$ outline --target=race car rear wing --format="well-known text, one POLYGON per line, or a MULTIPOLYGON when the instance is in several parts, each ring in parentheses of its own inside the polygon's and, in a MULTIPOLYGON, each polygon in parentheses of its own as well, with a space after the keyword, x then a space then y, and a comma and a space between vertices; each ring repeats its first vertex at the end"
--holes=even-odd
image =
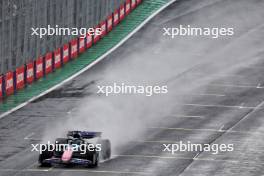
POLYGON ((103 133, 99 132, 85 131, 68 131, 67 136, 68 137, 78 138, 89 139, 97 137, 101 137, 101 134, 103 133))

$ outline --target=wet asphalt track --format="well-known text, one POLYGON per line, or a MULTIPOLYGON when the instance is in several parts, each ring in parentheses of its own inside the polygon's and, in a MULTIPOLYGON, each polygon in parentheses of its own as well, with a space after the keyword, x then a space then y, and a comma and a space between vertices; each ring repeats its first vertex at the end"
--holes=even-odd
MULTIPOLYGON (((256 48, 264 48, 263 22, 264 12, 257 11, 264 8, 264 1, 258 0, 247 1, 225 0, 218 1, 214 0, 188 0, 175 3, 155 18, 139 33, 133 37, 105 60, 63 87, 11 114, 0 120, 0 176, 7 176, 42 176, 52 176, 91 175, 95 176, 128 175, 160 175, 165 176, 188 175, 264 175, 264 144, 263 140, 264 134, 264 54, 260 52, 250 52, 256 48), (103 163, 96 169, 55 167, 49 168, 38 168, 37 154, 30 151, 30 144, 38 142, 41 138, 44 129, 58 119, 64 120, 69 112, 76 107, 82 98, 93 94, 90 88, 93 80, 89 80, 89 75, 99 73, 107 64, 126 58, 122 57, 131 52, 131 48, 140 50, 140 44, 148 44, 156 41, 150 36, 162 27, 174 23, 190 23, 194 17, 203 15, 213 21, 221 20, 228 13, 235 12, 246 17, 248 12, 242 10, 242 3, 248 5, 247 9, 251 12, 256 8, 256 13, 246 19, 247 25, 238 32, 240 36, 231 38, 229 44, 242 38, 249 43, 244 49, 236 48, 242 52, 238 57, 246 56, 250 60, 252 55, 263 59, 252 65, 246 64, 232 74, 227 73, 216 76, 214 80, 204 87, 199 87, 191 96, 186 95, 180 114, 175 109, 175 114, 162 118, 160 125, 146 129, 149 134, 156 133, 148 138, 130 142, 130 146, 126 151, 103 163), (225 144, 232 143, 236 147, 234 152, 224 152, 217 155, 206 152, 199 153, 195 152, 178 152, 173 155, 162 151, 162 143, 174 143, 181 140, 196 143, 225 144), (213 13, 215 6, 218 10, 213 13), (200 88, 205 91, 199 93, 200 88)), ((187 73, 203 76, 205 67, 201 66, 187 73)), ((217 44, 209 47, 211 54, 222 48, 225 44, 220 42, 217 44)), ((171 79, 172 85, 176 86, 171 79)), ((230 54, 226 53, 226 57, 230 54)))

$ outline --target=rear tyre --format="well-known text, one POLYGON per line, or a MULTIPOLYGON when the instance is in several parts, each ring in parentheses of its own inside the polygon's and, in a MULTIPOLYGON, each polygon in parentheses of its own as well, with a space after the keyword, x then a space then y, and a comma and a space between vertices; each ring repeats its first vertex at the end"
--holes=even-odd
POLYGON ((94 168, 98 167, 99 159, 99 155, 97 152, 93 154, 92 162, 94 162, 92 164, 88 165, 88 167, 93 168, 94 168))
POLYGON ((105 160, 112 158, 111 157, 111 144, 109 140, 107 139, 103 140, 102 139, 101 145, 102 149, 101 154, 102 152, 102 159, 105 160))

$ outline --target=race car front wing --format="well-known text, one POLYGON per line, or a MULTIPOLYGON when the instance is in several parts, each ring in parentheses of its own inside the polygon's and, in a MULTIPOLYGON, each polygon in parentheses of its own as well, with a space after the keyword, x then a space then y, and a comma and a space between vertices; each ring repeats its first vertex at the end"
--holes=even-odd
POLYGON ((92 161, 84 159, 74 158, 73 158, 66 162, 62 161, 62 159, 61 158, 51 157, 53 158, 46 159, 43 161, 44 163, 55 164, 70 164, 85 165, 92 164, 92 161))

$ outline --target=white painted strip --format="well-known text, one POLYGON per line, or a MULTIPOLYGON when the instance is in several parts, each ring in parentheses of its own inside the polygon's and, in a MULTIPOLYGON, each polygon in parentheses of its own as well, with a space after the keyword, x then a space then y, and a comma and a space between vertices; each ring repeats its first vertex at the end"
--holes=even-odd
MULTIPOLYGON (((47 172, 50 170, 48 169, 26 169, 22 170, 18 169, 0 169, 0 172, 23 172, 29 171, 33 171, 37 172, 35 171, 42 172, 47 172)), ((17 175, 19 173, 15 174, 17 175)))
POLYGON ((223 130, 219 131, 218 129, 204 129, 188 128, 181 128, 165 127, 147 127, 150 129, 155 129, 170 130, 186 131, 198 131, 211 132, 232 133, 244 134, 257 135, 262 135, 260 136, 264 135, 264 133, 262 132, 256 132, 242 131, 228 130, 223 130))
MULTIPOLYGON (((243 75, 231 74, 213 74, 210 76, 215 77, 221 77, 219 78, 224 77, 229 77, 242 78, 247 77, 243 75)), ((194 73, 191 75, 203 77, 204 76, 208 76, 208 75, 201 73, 194 73)))
POLYGON ((165 9, 167 7, 173 3, 177 1, 178 0, 172 0, 166 4, 159 9, 151 15, 145 20, 137 27, 130 33, 124 38, 115 46, 108 51, 86 67, 82 69, 73 75, 66 79, 60 83, 54 86, 38 95, 19 105, 0 115, 0 119, 25 106, 31 102, 41 97, 58 88, 68 82, 80 75, 91 68, 105 58, 119 47, 135 34, 137 32, 146 24, 159 13, 165 9))
POLYGON ((97 170, 81 169, 71 169, 55 168, 51 169, 53 170, 49 169, 26 169, 22 170, 10 169, 8 170, 4 169, 0 169, 0 171, 9 171, 32 172, 59 172, 57 171, 66 172, 80 172, 93 173, 97 173, 114 174, 125 174, 142 175, 153 175, 153 173, 148 172, 144 172, 128 171, 121 171, 105 170, 97 170))
POLYGON ((66 169, 58 168, 56 169, 52 169, 54 170, 48 169, 25 169, 21 170, 17 169, 0 169, 0 172, 50 172, 54 171, 73 172, 79 172, 96 173, 101 173, 118 174, 128 174, 145 175, 149 175, 154 173, 145 172, 141 172, 125 171, 119 171, 97 170, 80 169, 66 169))
MULTIPOLYGON (((208 161, 212 161, 231 162, 238 163, 241 161, 231 160, 226 159, 228 160, 222 159, 224 160, 219 159, 207 158, 192 158, 186 157, 176 156, 170 155, 172 156, 167 156, 151 155, 112 155, 115 157, 126 157, 143 158, 150 158, 167 159, 178 159, 191 160, 196 159, 194 160, 208 161)), ((196 157, 200 154, 198 153, 196 157)))
POLYGON ((264 89, 264 87, 261 86, 261 87, 258 85, 241 85, 227 84, 210 84, 207 86, 216 87, 228 87, 243 88, 253 88, 264 89))
POLYGON ((174 95, 181 96, 213 96, 220 97, 224 97, 227 96, 223 94, 219 94, 207 93, 192 93, 190 94, 176 94, 174 95))
POLYGON ((201 119, 205 117, 203 116, 199 116, 185 115, 170 115, 167 117, 171 117, 182 118, 200 118, 201 119))
POLYGON ((36 133, 31 132, 33 133, 31 133, 24 137, 25 141, 26 140, 32 139, 30 138, 36 133))
POLYGON ((138 143, 162 143, 160 144, 167 143, 174 144, 181 143, 178 141, 170 141, 164 140, 160 141, 152 140, 138 140, 136 141, 131 141, 131 143, 137 142, 138 143))
POLYGON ((213 96, 220 97, 224 97, 227 95, 221 94, 213 94, 205 93, 201 93, 199 94, 190 94, 188 95, 201 96, 213 96))
POLYGON ((256 88, 259 89, 263 89, 264 87, 261 83, 259 83, 256 88))
POLYGON ((181 157, 171 156, 169 156, 151 155, 113 155, 113 157, 131 157, 140 158, 138 157, 147 158, 152 158, 167 159, 189 159, 187 160, 191 159, 190 160, 194 158, 181 157))
MULTIPOLYGON (((234 126, 236 126, 244 120, 251 116, 253 114, 264 105, 264 101, 262 101, 256 108, 245 116, 232 127, 228 130, 226 131, 229 132, 233 129, 236 127, 234 126)), ((260 133, 258 132, 257 132, 258 134, 260 133)), ((255 134, 257 133, 252 133, 255 134)))
POLYGON ((223 130, 225 126, 226 125, 222 125, 219 130, 219 132, 225 131, 223 130))
POLYGON ((197 159, 200 153, 197 153, 194 157, 193 159, 197 159))
POLYGON ((240 106, 236 106, 222 105, 216 105, 202 104, 181 104, 185 106, 190 106, 205 107, 214 107, 227 108, 231 108, 246 109, 254 109, 257 107, 250 107, 240 106))
MULTIPOLYGON (((31 164, 32 165, 27 166, 27 169, 31 169, 33 167, 38 167, 40 165, 38 161, 31 164)), ((45 170, 49 170, 50 168, 49 169, 45 169, 45 170)))
POLYGON ((147 127, 150 129, 157 129, 172 130, 187 131, 206 131, 215 132, 219 132, 219 130, 211 129, 202 129, 188 128, 180 128, 166 127, 147 127))
POLYGON ((68 111, 67 110, 67 114, 72 114, 76 109, 77 108, 73 108, 68 111))

